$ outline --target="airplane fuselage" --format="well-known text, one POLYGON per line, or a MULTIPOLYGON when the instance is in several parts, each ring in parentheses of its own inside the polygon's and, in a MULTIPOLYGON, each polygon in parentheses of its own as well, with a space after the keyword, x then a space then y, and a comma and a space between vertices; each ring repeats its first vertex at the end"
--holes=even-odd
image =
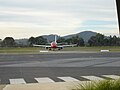
POLYGON ((53 42, 51 44, 51 48, 57 48, 57 43, 53 42))

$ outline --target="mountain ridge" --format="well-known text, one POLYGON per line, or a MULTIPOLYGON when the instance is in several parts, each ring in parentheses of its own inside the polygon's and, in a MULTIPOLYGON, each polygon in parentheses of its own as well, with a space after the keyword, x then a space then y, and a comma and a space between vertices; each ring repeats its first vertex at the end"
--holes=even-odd
MULTIPOLYGON (((82 38, 84 39, 85 43, 87 43, 91 36, 95 36, 97 33, 98 32, 88 31, 84 31, 74 34, 72 34, 64 36, 55 35, 57 36, 57 39, 61 37, 65 38, 66 39, 74 37, 77 35, 82 38)), ((48 43, 52 42, 53 40, 54 42, 55 37, 54 39, 54 34, 50 34, 48 35, 41 35, 42 37, 47 39, 48 43)), ((15 41, 19 44, 23 45, 27 45, 28 43, 28 39, 15 39, 15 41)), ((38 35, 37 37, 39 37, 38 35)))
MULTIPOLYGON (((84 32, 75 33, 77 34, 72 34, 64 36, 60 36, 56 35, 57 37, 57 39, 61 37, 65 38, 66 39, 74 37, 77 35, 82 38, 83 38, 86 43, 90 38, 91 36, 95 36, 97 33, 98 32, 88 31, 82 31, 84 32)), ((46 38, 48 42, 54 41, 54 34, 49 34, 51 35, 42 35, 44 39, 45 38, 46 38)))
POLYGON ((91 36, 95 36, 97 33, 98 32, 88 31, 82 31, 84 32, 80 32, 78 33, 65 36, 63 37, 66 39, 70 38, 77 35, 82 38, 83 38, 86 43, 90 38, 91 36))

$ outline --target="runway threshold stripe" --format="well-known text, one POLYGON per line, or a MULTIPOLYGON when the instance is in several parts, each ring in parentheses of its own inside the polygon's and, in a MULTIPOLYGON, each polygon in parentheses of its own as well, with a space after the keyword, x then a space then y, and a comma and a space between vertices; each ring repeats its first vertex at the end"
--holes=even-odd
POLYGON ((45 83, 54 82, 56 82, 51 79, 47 77, 43 77, 45 78, 35 78, 35 80, 39 83, 45 83))
POLYGON ((82 77, 89 80, 93 81, 102 80, 106 80, 102 78, 101 77, 93 76, 80 76, 82 77))
POLYGON ((26 84, 25 80, 21 78, 17 79, 9 79, 11 85, 12 84, 26 84))
POLYGON ((56 77, 58 78, 65 81, 65 82, 76 81, 81 81, 72 77, 56 77))
POLYGON ((113 79, 120 79, 120 76, 116 75, 103 75, 101 76, 107 77, 113 79))

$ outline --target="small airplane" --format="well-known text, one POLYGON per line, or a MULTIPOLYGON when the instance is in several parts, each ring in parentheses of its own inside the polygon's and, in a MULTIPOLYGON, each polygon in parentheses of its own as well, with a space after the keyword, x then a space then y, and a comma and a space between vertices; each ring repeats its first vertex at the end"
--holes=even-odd
MULTIPOLYGON (((39 45, 33 44, 33 46, 38 47, 44 47, 46 49, 52 50, 53 48, 53 50, 57 49, 60 50, 64 48, 65 47, 73 47, 77 45, 78 44, 66 45, 58 45, 59 43, 57 43, 56 36, 55 34, 55 41, 51 42, 50 45, 39 45)), ((62 43, 60 43, 60 44, 61 44, 62 43)))

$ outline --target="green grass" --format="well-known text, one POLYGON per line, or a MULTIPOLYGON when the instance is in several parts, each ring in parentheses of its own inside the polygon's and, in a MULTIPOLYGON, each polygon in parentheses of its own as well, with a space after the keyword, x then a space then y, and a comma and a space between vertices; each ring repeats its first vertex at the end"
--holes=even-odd
POLYGON ((94 82, 88 83, 84 85, 80 85, 75 88, 77 89, 71 89, 74 90, 120 90, 120 79, 118 80, 106 80, 98 82, 94 82))
MULTIPOLYGON (((101 47, 67 47, 61 50, 64 51, 95 51, 100 52, 100 50, 102 50, 105 49, 103 50, 107 49, 111 51, 112 52, 120 52, 120 46, 112 47, 114 46, 105 46, 101 47)), ((44 48, 36 47, 24 47, 20 48, 16 47, 17 48, 0 48, 0 53, 39 53, 40 50, 46 50, 44 48)))
POLYGON ((17 48, 0 48, 0 53, 39 53, 40 50, 44 50, 42 48, 34 47, 25 47, 19 48, 15 47, 17 48))
POLYGON ((68 47, 63 49, 66 51, 95 51, 106 50, 110 50, 112 52, 120 52, 120 46, 103 46, 101 47, 71 47, 73 48, 69 47, 68 49, 68 47))

